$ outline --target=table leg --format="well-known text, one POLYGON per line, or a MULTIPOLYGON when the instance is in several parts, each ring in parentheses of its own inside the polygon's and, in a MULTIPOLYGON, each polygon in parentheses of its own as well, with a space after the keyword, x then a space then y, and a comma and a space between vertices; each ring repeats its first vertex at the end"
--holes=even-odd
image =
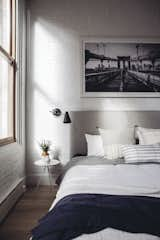
MULTIPOLYGON (((38 189, 40 185, 41 181, 41 177, 39 177, 38 182, 36 188, 38 189)), ((43 169, 44 173, 46 169, 46 166, 44 166, 43 169)))
POLYGON ((36 188, 38 189, 40 185, 41 179, 41 177, 39 177, 36 188))
POLYGON ((49 179, 50 187, 52 190, 52 176, 50 171, 50 167, 49 166, 47 167, 49 179))

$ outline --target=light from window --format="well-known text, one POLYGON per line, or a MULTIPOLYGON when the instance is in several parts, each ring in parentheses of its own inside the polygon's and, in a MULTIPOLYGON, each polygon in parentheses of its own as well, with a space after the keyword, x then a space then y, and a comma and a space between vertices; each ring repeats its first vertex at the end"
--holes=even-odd
POLYGON ((15 90, 14 84, 15 78, 15 58, 14 60, 15 54, 15 17, 14 19, 15 13, 15 4, 13 0, 0 0, 0 145, 14 141, 14 118, 15 112, 14 114, 15 108, 14 104, 15 90))

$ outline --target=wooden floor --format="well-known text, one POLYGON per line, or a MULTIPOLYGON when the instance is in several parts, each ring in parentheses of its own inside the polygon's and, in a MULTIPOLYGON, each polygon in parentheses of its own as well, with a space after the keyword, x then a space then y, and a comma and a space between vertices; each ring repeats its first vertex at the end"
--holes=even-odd
POLYGON ((29 189, 28 189, 21 198, 0 227, 0 240, 28 240, 30 235, 29 234, 30 230, 35 226, 38 220, 39 219, 47 212, 53 201, 55 197, 57 190, 57 188, 52 189, 47 186, 42 187, 29 189))

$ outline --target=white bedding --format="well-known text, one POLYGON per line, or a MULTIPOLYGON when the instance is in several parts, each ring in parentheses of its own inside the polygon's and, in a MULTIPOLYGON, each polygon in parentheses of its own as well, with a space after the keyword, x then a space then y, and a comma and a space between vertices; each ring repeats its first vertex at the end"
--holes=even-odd
MULTIPOLYGON (((65 196, 72 194, 81 193, 100 193, 104 194, 125 195, 142 195, 156 197, 160 197, 160 164, 143 164, 139 165, 123 164, 114 165, 100 164, 87 165, 79 164, 81 165, 76 165, 70 168, 65 175, 57 195, 56 199, 51 208, 53 208, 57 201, 58 201, 65 196)), ((155 240, 160 238, 146 234, 135 234, 129 233, 109 228, 93 234, 85 234, 75 239, 78 240, 140 240, 155 240)))

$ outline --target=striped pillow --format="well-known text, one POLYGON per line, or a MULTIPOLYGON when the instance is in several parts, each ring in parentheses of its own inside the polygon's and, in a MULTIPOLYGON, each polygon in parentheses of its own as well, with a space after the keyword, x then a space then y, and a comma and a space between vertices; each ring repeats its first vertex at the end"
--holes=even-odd
POLYGON ((160 162, 160 146, 158 145, 131 145, 129 146, 122 146, 122 151, 125 159, 125 163, 147 163, 156 162, 154 163, 160 162))
MULTIPOLYGON (((122 147, 126 145, 118 144, 110 144, 112 145, 108 145, 104 146, 104 150, 105 156, 104 154, 105 158, 107 158, 109 160, 113 160, 121 158, 123 158, 123 156, 122 147)), ((127 144, 126 146, 128 146, 127 144)))
POLYGON ((99 128, 99 131, 102 138, 104 150, 104 154, 106 159, 113 160, 118 159, 123 157, 121 146, 130 144, 134 144, 135 141, 134 136, 134 129, 132 126, 131 128, 119 129, 105 129, 99 128))

